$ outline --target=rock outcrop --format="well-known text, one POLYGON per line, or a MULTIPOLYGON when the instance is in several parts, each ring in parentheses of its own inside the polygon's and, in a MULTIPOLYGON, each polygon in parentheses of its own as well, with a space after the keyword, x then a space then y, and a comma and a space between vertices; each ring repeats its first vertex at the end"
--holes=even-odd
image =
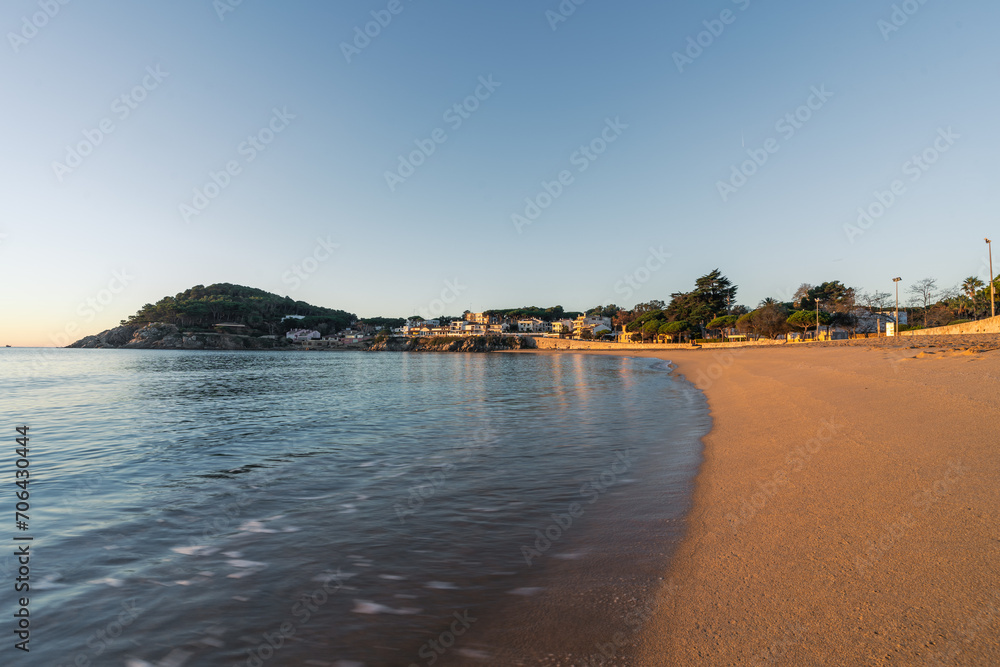
POLYGON ((107 330, 95 335, 85 337, 66 347, 73 348, 115 348, 138 349, 210 349, 229 350, 252 349, 271 349, 288 347, 283 338, 266 338, 224 333, 206 332, 187 332, 180 330, 175 324, 159 323, 152 323, 144 326, 134 325, 126 325, 107 330))
POLYGON ((486 352, 522 349, 534 349, 536 345, 533 338, 525 336, 472 336, 468 337, 399 338, 390 338, 373 344, 368 350, 375 351, 427 351, 450 352, 486 352))

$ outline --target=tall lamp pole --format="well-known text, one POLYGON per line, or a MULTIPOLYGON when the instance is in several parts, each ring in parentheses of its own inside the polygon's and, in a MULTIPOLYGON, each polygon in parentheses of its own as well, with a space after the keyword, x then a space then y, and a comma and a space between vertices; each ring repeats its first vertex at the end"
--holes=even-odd
POLYGON ((898 336, 899 331, 898 310, 898 284, 901 280, 901 277, 897 277, 892 279, 895 284, 895 319, 894 336, 898 336))
POLYGON ((817 328, 816 333, 816 340, 818 341, 820 337, 820 331, 819 308, 819 299, 818 295, 815 301, 816 307, 816 324, 817 328))
POLYGON ((995 309, 994 278, 992 266, 991 240, 986 237, 985 241, 988 246, 989 252, 990 285, 991 303, 991 317, 995 317, 995 309))

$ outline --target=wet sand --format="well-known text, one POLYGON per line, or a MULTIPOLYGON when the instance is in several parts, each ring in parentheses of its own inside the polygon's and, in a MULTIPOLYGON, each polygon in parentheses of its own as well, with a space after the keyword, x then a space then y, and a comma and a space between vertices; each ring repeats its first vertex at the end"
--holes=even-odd
POLYGON ((1000 335, 885 339, 783 346, 776 348, 643 352, 632 354, 673 360, 683 375, 706 393, 713 418, 685 537, 666 576, 657 609, 640 634, 635 665, 1000 665, 1000 350, 1000 335))

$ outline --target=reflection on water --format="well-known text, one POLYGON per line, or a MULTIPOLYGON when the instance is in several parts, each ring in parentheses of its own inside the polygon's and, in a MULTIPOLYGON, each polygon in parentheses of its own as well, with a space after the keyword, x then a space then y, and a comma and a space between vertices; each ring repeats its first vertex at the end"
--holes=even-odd
MULTIPOLYGON (((31 425, 33 462, 32 517, 35 541, 32 577, 32 664, 183 665, 259 664, 384 665, 436 664, 542 664, 544 655, 586 654, 598 638, 620 624, 621 600, 649 593, 676 539, 707 418, 701 397, 648 360, 579 356, 66 350, 53 352, 39 365, 26 350, 6 351, 0 369, 8 414, 31 425), (440 653, 430 645, 455 623, 462 639, 440 653), (562 517, 580 505, 570 523, 562 517)), ((10 559, 0 557, 0 575, 9 576, 10 559)))

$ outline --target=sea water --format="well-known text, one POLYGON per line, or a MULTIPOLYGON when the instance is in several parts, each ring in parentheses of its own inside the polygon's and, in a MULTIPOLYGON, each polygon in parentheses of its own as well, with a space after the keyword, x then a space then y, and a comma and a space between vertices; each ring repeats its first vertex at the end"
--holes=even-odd
POLYGON ((4 655, 25 665, 335 665, 628 664, 628 650, 648 616, 680 536, 708 418, 702 395, 670 373, 667 363, 649 359, 585 355, 0 349, 1 502, 8 506, 1 559, 4 655), (16 426, 29 426, 29 522, 25 530, 15 528, 16 426), (14 649, 18 597, 30 598, 30 654, 14 649), (18 567, 14 545, 30 544, 30 592, 14 593, 18 567))

